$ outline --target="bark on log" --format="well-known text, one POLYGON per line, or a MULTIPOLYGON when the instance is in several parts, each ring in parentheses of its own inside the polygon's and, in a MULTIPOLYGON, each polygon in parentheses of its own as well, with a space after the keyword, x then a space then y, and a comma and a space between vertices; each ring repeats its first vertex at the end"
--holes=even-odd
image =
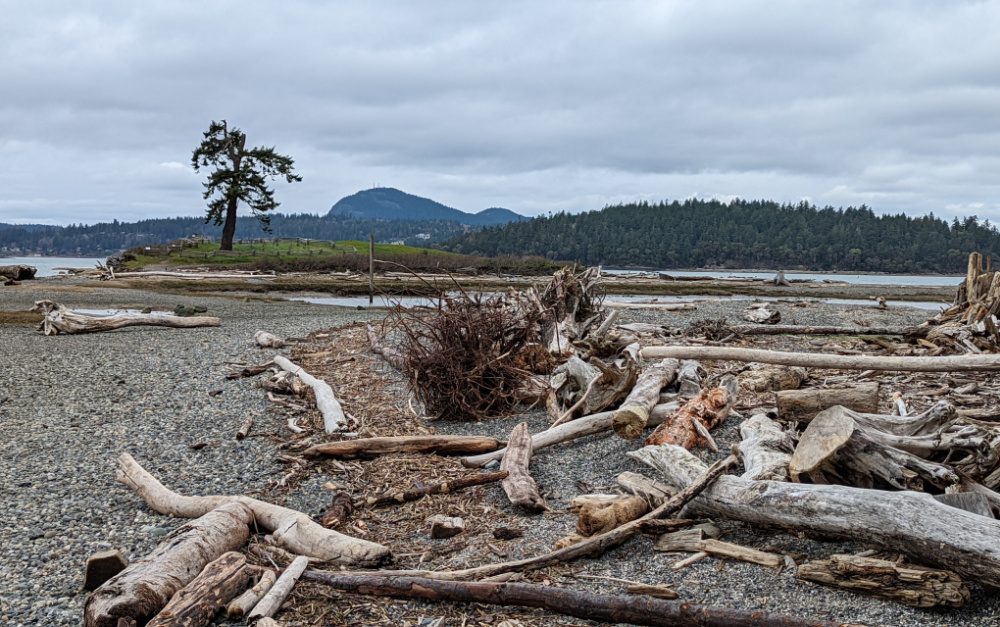
POLYGON ((185 518, 195 518, 227 503, 240 503, 250 510, 259 526, 271 531, 278 544, 294 553, 309 556, 322 561, 330 561, 352 566, 374 567, 390 558, 389 548, 379 544, 346 536, 324 528, 304 513, 243 496, 182 496, 166 488, 143 468, 127 453, 123 453, 118 460, 120 468, 116 477, 119 482, 131 488, 152 508, 162 514, 185 518))
POLYGON ((215 616, 229 601, 246 589, 249 579, 245 557, 238 552, 228 552, 207 565, 196 578, 175 594, 166 606, 145 627, 203 627, 209 624, 215 616))
POLYGON ((838 405, 863 413, 876 413, 878 410, 879 382, 865 382, 847 388, 827 389, 784 390, 776 393, 776 401, 779 419, 783 421, 807 422, 820 412, 830 407, 838 405))
POLYGON ((812 353, 802 353, 723 347, 697 346, 656 346, 642 349, 641 356, 645 359, 668 358, 756 362, 829 369, 931 372, 960 372, 995 371, 1000 370, 1000 354, 989 354, 925 357, 893 357, 858 355, 839 355, 812 353))
MULTIPOLYGON (((532 435, 532 448, 533 452, 564 442, 607 431, 612 428, 612 410, 583 417, 532 435)), ((656 405, 651 412, 646 426, 655 426, 660 424, 674 413, 680 405, 676 402, 672 402, 656 405)), ((492 452, 463 458, 460 462, 467 467, 480 467, 494 460, 501 460, 504 456, 507 449, 502 448, 492 452)))
POLYGON ((256 584, 230 603, 227 607, 226 613, 228 618, 232 620, 236 620, 241 618, 250 612, 271 588, 275 582, 277 574, 274 570, 269 569, 265 569, 261 575, 260 579, 256 584))
POLYGON ((44 316, 40 328, 45 335, 54 335, 59 333, 76 334, 99 332, 134 326, 161 326, 175 328, 214 327, 220 326, 219 317, 184 317, 159 313, 141 314, 124 314, 105 316, 96 316, 72 312, 61 304, 46 300, 37 301, 30 311, 41 312, 44 316))
POLYGON ((327 434, 345 430, 348 426, 345 414, 330 385, 306 372, 299 366, 282 356, 274 356, 274 363, 283 369, 297 376, 303 383, 312 388, 315 394, 317 407, 323 415, 324 427, 327 434))
POLYGON ((264 348, 282 348, 286 346, 286 343, 278 337, 268 332, 260 330, 255 333, 254 338, 255 341, 258 346, 264 348))
POLYGON ((534 513, 546 511, 548 508, 539 493, 537 485, 528 470, 532 451, 531 435, 527 423, 523 422, 515 427, 510 436, 506 452, 501 463, 501 470, 508 472, 508 476, 502 480, 502 486, 510 501, 513 505, 522 507, 528 511, 534 513))
POLYGON ((750 480, 764 480, 785 481, 789 479, 789 464, 796 445, 796 438, 778 423, 769 419, 765 414, 756 414, 741 424, 740 428, 741 442, 739 446, 745 469, 743 478, 750 480))
POLYGON ((682 406, 670 419, 658 427, 645 441, 646 446, 662 444, 676 444, 688 449, 698 446, 703 446, 709 441, 695 425, 698 421, 707 431, 724 421, 735 402, 738 389, 738 383, 735 377, 728 376, 723 381, 720 387, 713 390, 705 390, 682 406))
POLYGON ((450 493, 473 486, 482 485, 502 480, 510 474, 505 470, 501 471, 471 475, 423 487, 409 489, 367 498, 365 503, 371 508, 393 504, 414 501, 428 495, 450 493))
POLYGON ((627 440, 633 440, 640 437, 647 424, 650 412, 658 402, 660 390, 670 384, 675 377, 680 366, 680 362, 675 359, 664 359, 658 364, 646 369, 639 374, 635 384, 623 403, 612 415, 612 427, 615 433, 620 437, 627 440))
MULTIPOLYGON (((813 532, 852 539, 911 556, 914 560, 957 572, 964 577, 1000 588, 1000 522, 942 504, 927 494, 907 491, 892 492, 831 485, 800 484, 768 481, 750 481, 736 476, 724 476, 680 513, 684 518, 721 517, 753 523, 813 532)), ((658 470, 668 482, 679 487, 688 485, 706 466, 685 449, 669 445, 642 448, 627 455, 658 470)))
POLYGON ((307 457, 329 456, 349 459, 361 457, 372 457, 395 453, 431 453, 441 455, 479 453, 495 451, 501 446, 501 442, 493 438, 478 436, 429 435, 417 436, 378 437, 325 443, 313 446, 305 450, 303 455, 307 457))
POLYGON ((218 508, 207 508, 201 517, 180 527, 173 532, 148 555, 137 561, 99 587, 86 601, 84 615, 86 627, 116 627, 120 618, 131 618, 143 625, 164 607, 175 593, 195 578, 208 563, 225 553, 240 548, 249 538, 249 524, 254 520, 253 513, 245 506, 238 503, 220 503, 218 508))
POLYGON ((247 624, 253 624, 258 618, 271 618, 280 610, 281 606, 290 593, 295 584, 308 567, 308 557, 298 556, 283 572, 271 588, 247 616, 247 624))
POLYGON ((953 572, 871 558, 848 555, 832 555, 829 560, 818 560, 799 565, 797 576, 802 579, 842 588, 916 607, 932 607, 941 605, 957 607, 969 601, 971 595, 959 576, 953 572))
POLYGON ((450 582, 417 577, 398 577, 375 574, 341 574, 323 571, 313 571, 304 576, 304 580, 357 594, 458 602, 542 608, 556 613, 610 623, 621 623, 658 627, 849 627, 845 624, 820 619, 792 617, 764 612, 707 607, 661 599, 645 595, 601 595, 535 584, 476 582, 450 582))

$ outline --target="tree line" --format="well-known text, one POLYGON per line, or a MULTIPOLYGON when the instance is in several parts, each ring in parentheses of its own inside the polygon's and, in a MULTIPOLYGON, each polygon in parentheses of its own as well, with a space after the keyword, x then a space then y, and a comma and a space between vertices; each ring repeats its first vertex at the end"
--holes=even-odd
POLYGON ((909 273, 965 273, 968 254, 975 251, 988 255, 1000 248, 1000 234, 994 226, 973 216, 948 222, 934 216, 877 215, 867 206, 843 208, 819 207, 808 203, 786 204, 761 200, 738 200, 731 202, 691 199, 684 201, 621 204, 578 214, 560 213, 463 234, 442 243, 442 248, 455 252, 491 256, 503 254, 533 255, 591 265, 661 268, 724 268, 909 273))

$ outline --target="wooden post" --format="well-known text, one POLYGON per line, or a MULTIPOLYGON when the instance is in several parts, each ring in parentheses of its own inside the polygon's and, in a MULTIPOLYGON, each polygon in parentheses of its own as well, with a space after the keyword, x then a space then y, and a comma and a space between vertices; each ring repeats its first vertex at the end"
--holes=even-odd
POLYGON ((369 304, 372 305, 374 296, 374 235, 370 233, 369 258, 369 304))

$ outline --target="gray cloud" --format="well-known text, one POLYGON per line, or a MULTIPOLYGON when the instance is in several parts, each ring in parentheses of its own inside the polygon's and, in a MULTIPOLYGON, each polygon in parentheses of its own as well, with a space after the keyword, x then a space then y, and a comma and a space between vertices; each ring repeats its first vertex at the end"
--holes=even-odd
POLYGON ((251 141, 293 156, 305 182, 277 186, 283 212, 324 212, 336 199, 374 184, 393 186, 469 211, 500 205, 528 214, 596 209, 608 203, 701 196, 759 198, 838 205, 866 203, 882 213, 1000 216, 1000 28, 1000 3, 992 2, 605 2, 287 2, 19 2, 1 1, 0 66, 0 221, 87 222, 202 213, 201 178, 187 168, 191 152, 212 119, 225 119, 246 131, 251 141))

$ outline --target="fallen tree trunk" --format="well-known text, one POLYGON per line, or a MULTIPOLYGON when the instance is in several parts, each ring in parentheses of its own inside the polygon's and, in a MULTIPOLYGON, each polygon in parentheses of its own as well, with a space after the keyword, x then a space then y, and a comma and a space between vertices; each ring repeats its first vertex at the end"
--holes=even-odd
POLYGON ((931 372, 960 372, 995 371, 1000 370, 1000 354, 983 354, 952 356, 920 357, 895 357, 860 355, 840 355, 813 353, 801 353, 725 347, 697 346, 655 346, 642 349, 641 356, 645 359, 667 358, 755 362, 829 369, 931 372))
POLYGON ((40 328, 46 336, 60 333, 77 334, 100 332, 135 326, 161 326, 175 328, 214 327, 220 326, 220 319, 215 317, 185 317, 159 313, 141 314, 124 314, 105 316, 96 316, 72 312, 63 305, 47 300, 37 301, 30 311, 41 312, 44 316, 40 328))
POLYGON ((708 607, 660 599, 645 595, 628 596, 594 594, 549 586, 533 584, 483 582, 454 582, 415 577, 399 577, 357 573, 341 574, 323 571, 313 571, 305 575, 303 579, 340 590, 358 594, 445 601, 542 608, 553 612, 597 621, 659 627, 849 627, 845 624, 821 619, 799 618, 762 612, 708 607))
POLYGON ((249 525, 255 517, 249 508, 239 503, 220 503, 218 508, 208 508, 199 518, 176 529, 148 555, 134 563, 99 587, 86 601, 84 615, 85 627, 117 627, 120 618, 130 618, 141 624, 145 623, 167 605, 176 592, 193 580, 207 564, 227 552, 240 548, 249 538, 249 525))
POLYGON ((441 455, 479 453, 494 451, 503 443, 493 438, 478 436, 428 435, 417 436, 378 437, 325 443, 313 446, 305 450, 303 454, 307 457, 331 456, 343 458, 372 457, 395 453, 432 453, 441 455))
POLYGON ((232 599, 247 587, 249 576, 246 567, 246 558, 238 552, 229 552, 208 564, 197 577, 176 593, 166 606, 148 623, 145 627, 203 627, 209 624, 218 612, 232 599))
POLYGON ((247 616, 247 623, 253 625, 255 620, 263 618, 272 618, 278 611, 290 593, 295 584, 305 571, 308 566, 308 557, 298 556, 293 561, 283 572, 271 588, 247 616))
MULTIPOLYGON (((684 518, 721 517, 757 524, 814 532, 852 539, 911 556, 914 560, 954 571, 966 578, 1000 588, 1000 522, 940 503, 930 495, 911 491, 892 492, 831 485, 802 484, 768 481, 754 481, 725 475, 681 512, 684 518)), ((639 449, 627 455, 658 470, 668 482, 679 487, 687 485, 705 469, 705 465, 682 447, 663 445, 639 449)))
POLYGON ((727 376, 717 389, 702 391, 699 395, 682 405, 672 417, 656 428, 645 442, 646 446, 662 444, 676 444, 688 449, 698 446, 704 446, 710 442, 708 431, 725 420, 736 401, 738 387, 738 383, 735 377, 727 376))
POLYGON ((35 267, 22 264, 14 265, 0 266, 0 275, 10 280, 17 281, 29 280, 34 279, 37 271, 35 267))
POLYGON ((725 329, 737 335, 878 335, 898 335, 910 337, 924 337, 930 327, 924 326, 890 327, 850 327, 828 326, 778 325, 733 325, 725 329))
POLYGON ((117 459, 120 467, 116 477, 119 482, 131 488, 155 511, 167 515, 184 518, 196 518, 227 503, 239 503, 250 510, 259 526, 271 531, 277 543, 291 552, 321 560, 361 567, 374 567, 390 558, 389 549, 382 545, 340 534, 321 526, 304 513, 243 496, 182 496, 166 488, 146 471, 126 452, 117 459))
POLYGON ((537 485, 528 470, 532 451, 531 435, 527 423, 521 422, 512 430, 509 440, 506 453, 501 463, 500 469, 507 472, 508 476, 503 479, 502 484, 504 491, 513 505, 522 507, 530 512, 536 513, 549 510, 539 493, 537 485))
POLYGON ((343 410, 330 385, 323 381, 313 376, 283 356, 274 356, 273 362, 281 368, 295 375, 306 385, 314 390, 317 406, 323 416, 325 433, 331 433, 345 430, 347 426, 347 420, 343 410))
POLYGON ((776 401, 779 419, 783 421, 807 422, 820 412, 830 407, 838 405, 864 413, 876 413, 878 409, 879 382, 865 382, 846 388, 827 389, 785 390, 776 393, 776 401))
POLYGON ((795 450, 796 442, 795 436, 784 430, 780 424, 771 420, 765 414, 756 414, 741 424, 739 429, 741 437, 739 446, 745 469, 743 478, 750 480, 764 480, 787 481, 789 477, 789 463, 795 450))
MULTIPOLYGON (((532 435, 532 448, 533 452, 564 442, 607 431, 612 428, 613 411, 606 411, 577 419, 532 435)), ((678 402, 672 402, 657 405, 651 410, 647 426, 655 426, 660 424, 674 413, 679 406, 678 402)), ((461 463, 467 467, 480 467, 494 460, 501 460, 504 456, 507 448, 502 448, 488 453, 462 458, 461 463)))
POLYGON ((634 440, 641 436, 647 424, 650 412, 658 402, 660 390, 670 384, 676 376, 680 363, 675 359, 664 359, 658 364, 646 369, 639 374, 635 384, 623 403, 612 415, 612 427, 615 433, 620 437, 627 440, 634 440))
POLYGON ((367 498, 365 502, 371 508, 387 505, 413 501, 428 495, 450 493, 473 486, 482 485, 502 480, 507 477, 509 473, 505 469, 497 472, 483 473, 468 476, 423 487, 409 489, 367 498))

